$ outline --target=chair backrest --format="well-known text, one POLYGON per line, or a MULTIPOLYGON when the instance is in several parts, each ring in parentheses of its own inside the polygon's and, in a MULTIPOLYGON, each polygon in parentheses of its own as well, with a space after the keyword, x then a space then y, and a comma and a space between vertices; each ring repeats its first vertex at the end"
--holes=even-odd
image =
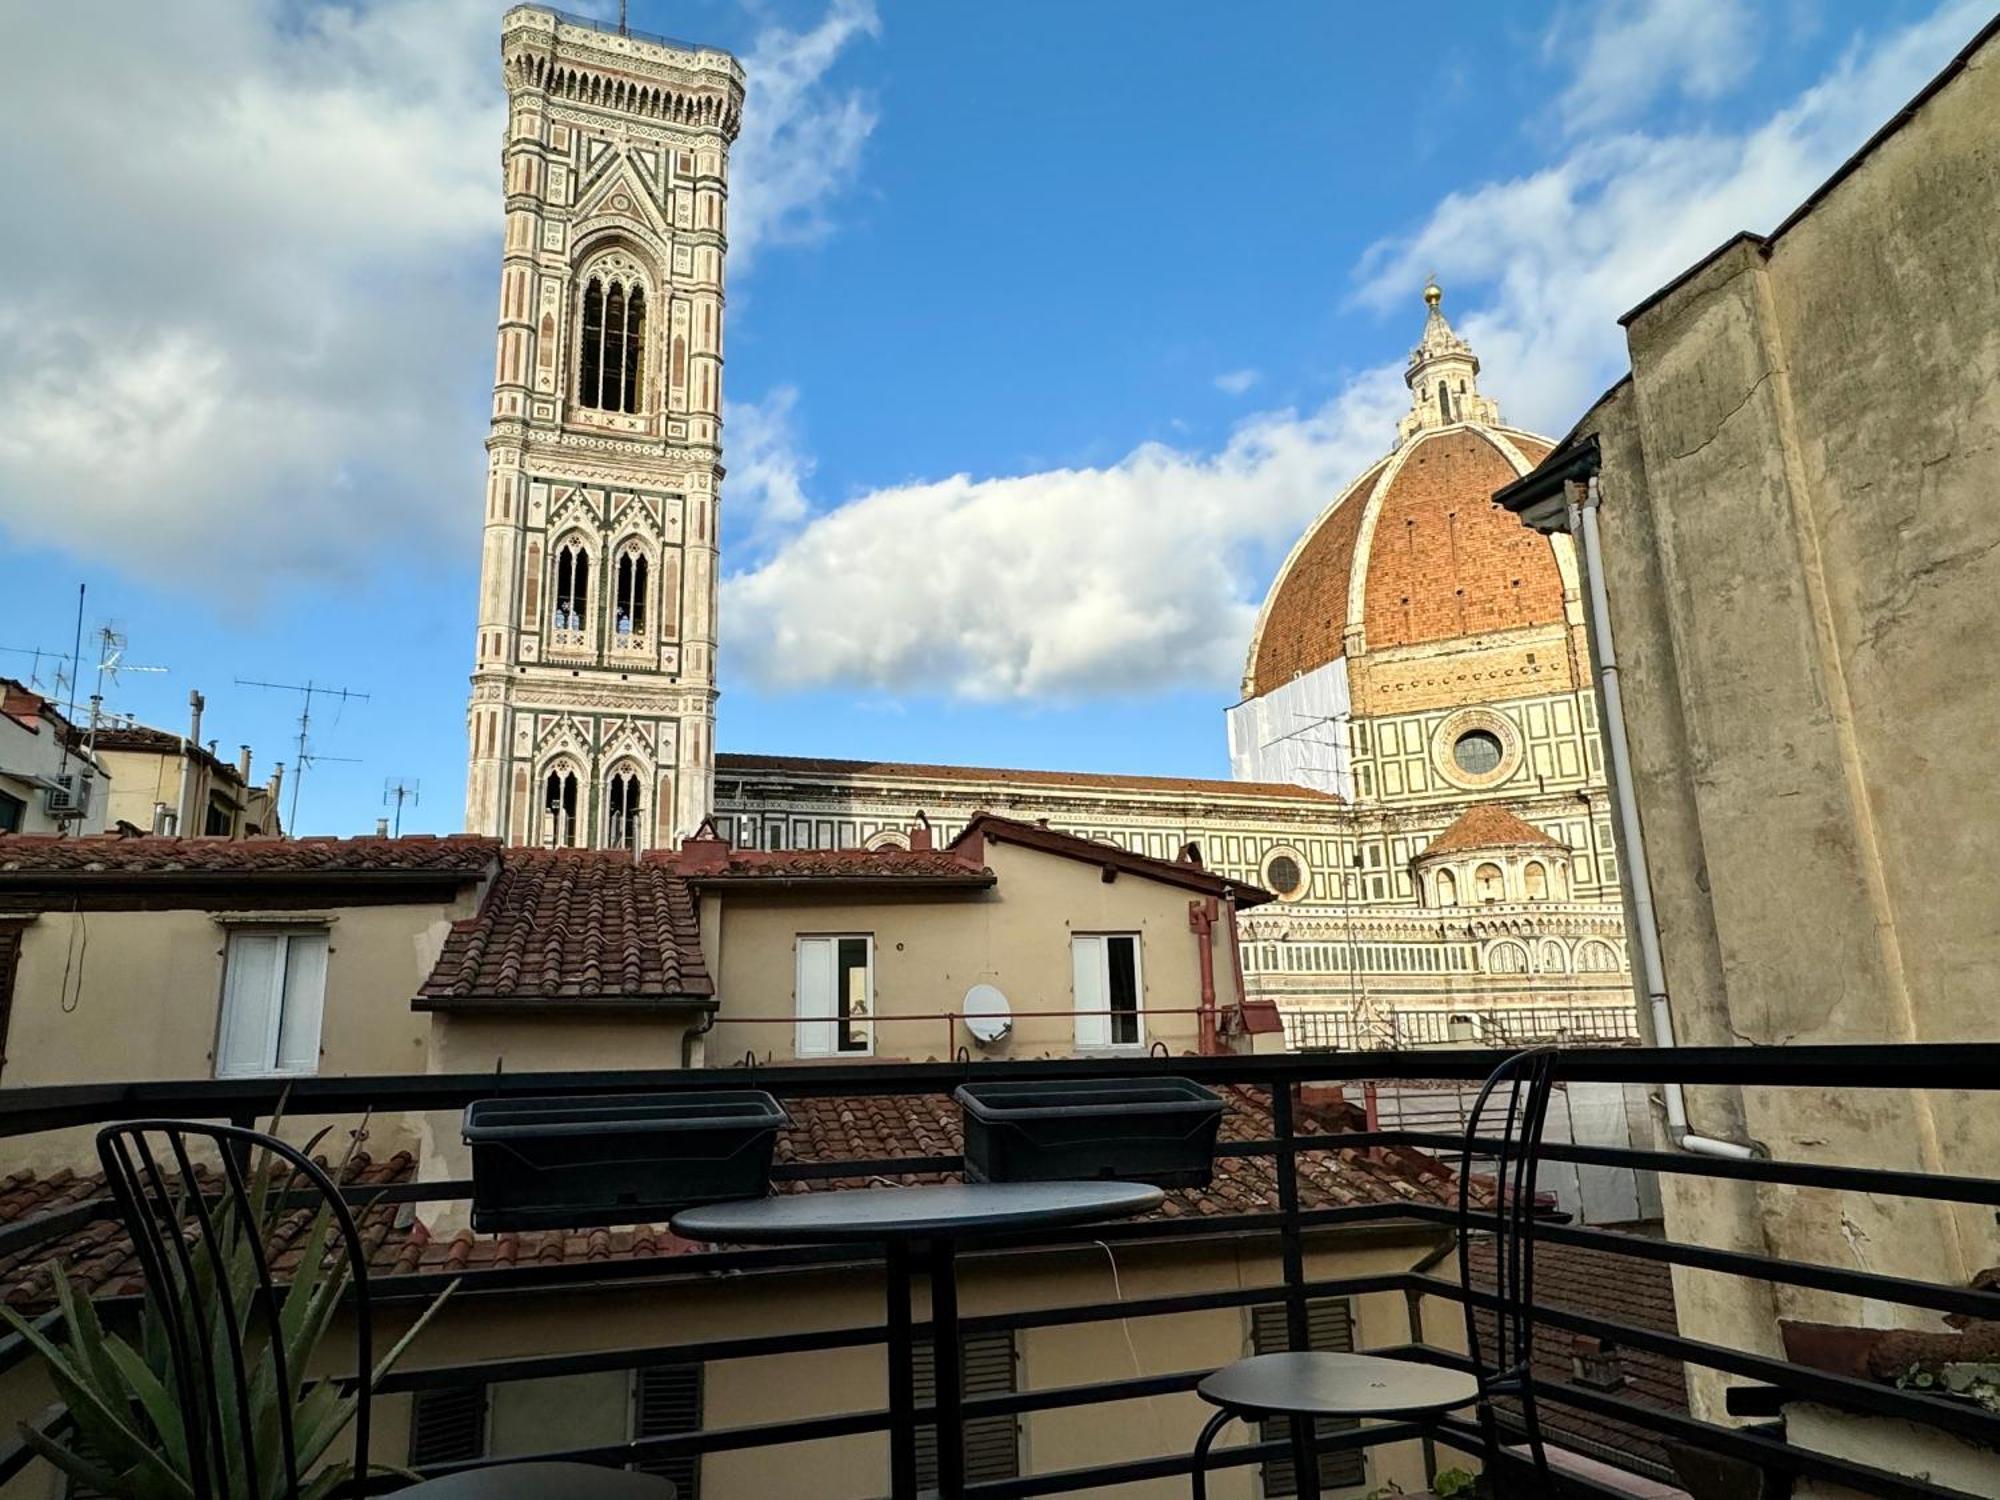
POLYGON ((1503 1061, 1484 1082, 1467 1119, 1458 1177, 1458 1253, 1468 1351, 1482 1385, 1481 1418, 1490 1446, 1499 1440, 1492 1397, 1502 1393, 1515 1397, 1535 1468, 1545 1482, 1547 1469, 1533 1387, 1534 1330, 1534 1221, 1536 1210, 1536 1180, 1548 1107, 1554 1087, 1555 1048, 1534 1048, 1517 1053, 1503 1061), (1474 1275, 1472 1251, 1476 1236, 1491 1235, 1494 1264, 1490 1287, 1474 1275), (1478 1204, 1473 1189, 1479 1163, 1491 1161, 1491 1202, 1478 1204))
MULTIPOLYGON (((327 1239, 304 1238, 305 1254, 323 1253, 334 1275, 346 1276, 355 1330, 354 1474, 366 1472, 369 1435, 369 1373, 373 1367, 366 1256, 354 1216, 330 1175, 304 1153, 273 1137, 246 1128, 166 1120, 143 1120, 107 1127, 97 1137, 98 1156, 133 1241, 164 1343, 188 1449, 189 1475, 195 1494, 217 1500, 294 1500, 303 1483, 293 1407, 307 1376, 288 1357, 279 1319, 287 1291, 273 1277, 268 1229, 285 1210, 327 1214, 327 1239), (258 1381, 276 1396, 274 1421, 252 1410, 258 1381)), ((311 1273, 302 1260, 293 1275, 311 1273)))

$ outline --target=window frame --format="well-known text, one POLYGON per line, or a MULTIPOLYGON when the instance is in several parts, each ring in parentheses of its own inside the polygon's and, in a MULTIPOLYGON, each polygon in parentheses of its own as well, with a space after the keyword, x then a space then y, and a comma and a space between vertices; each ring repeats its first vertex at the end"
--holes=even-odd
POLYGON ((1071 932, 1071 955, 1073 1040, 1076 1053, 1086 1055, 1143 1053, 1148 1046, 1143 959, 1143 934, 1135 931, 1071 932), (1123 940, 1131 943, 1133 978, 1133 1041, 1116 1041, 1114 1019, 1119 1013, 1111 1004, 1110 942, 1123 940), (1080 982, 1083 944, 1098 944, 1102 1008, 1088 1005, 1080 982), (1086 1022, 1103 1017, 1103 1039, 1085 1035, 1086 1022))
POLYGON ((875 1024, 879 1018, 876 977, 876 946, 874 934, 851 932, 804 932, 795 934, 794 1019, 794 1055, 799 1058, 842 1058, 875 1056, 875 1024), (835 976, 840 972, 840 943, 860 940, 865 946, 865 970, 867 977, 866 1009, 858 1022, 840 1010, 843 999, 837 980, 832 991, 834 1009, 829 1016, 808 1015, 805 1009, 809 945, 828 943, 835 976), (843 1034, 857 1030, 861 1036, 861 1046, 842 1046, 843 1034), (823 1031, 830 1039, 830 1045, 819 1041, 823 1031))
POLYGON ((231 924, 225 927, 221 984, 211 1061, 211 1075, 217 1079, 317 1076, 325 1037, 325 1001, 333 951, 329 923, 285 924, 231 924), (238 944, 267 937, 281 944, 264 999, 273 1013, 265 1023, 267 1038, 259 1053, 271 1059, 265 1067, 226 1066, 236 1006, 243 1003, 230 978, 248 959, 238 959, 238 944), (311 998, 312 1032, 309 1064, 286 1065, 286 1035, 294 942, 316 939, 319 947, 317 994, 311 998))

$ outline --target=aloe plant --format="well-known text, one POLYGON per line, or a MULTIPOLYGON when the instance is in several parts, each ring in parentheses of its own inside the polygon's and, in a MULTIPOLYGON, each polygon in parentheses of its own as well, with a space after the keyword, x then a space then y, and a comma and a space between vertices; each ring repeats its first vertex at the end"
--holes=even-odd
MULTIPOLYGON (((23 1440, 73 1481, 117 1500, 325 1500, 355 1476, 345 1458, 314 1469, 354 1417, 360 1393, 305 1373, 353 1276, 345 1254, 327 1255, 335 1229, 331 1206, 322 1203, 303 1237, 297 1270, 277 1299, 277 1337, 282 1345, 287 1381, 280 1389, 271 1332, 255 1307, 257 1272, 251 1233, 268 1246, 286 1207, 276 1157, 260 1150, 245 1183, 250 1212, 240 1215, 224 1193, 215 1216, 219 1257, 196 1256, 193 1285, 146 1290, 137 1345, 103 1326, 88 1296, 78 1294, 58 1265, 49 1267, 64 1330, 58 1343, 12 1309, 0 1305, 0 1314, 38 1353, 74 1423, 62 1440, 24 1423, 23 1440), (223 1451, 209 1456, 209 1492, 197 1494, 184 1413, 178 1407, 165 1314, 157 1298, 177 1296, 180 1327, 204 1329, 219 1382, 223 1451), (244 1473, 239 1395, 229 1357, 227 1318, 245 1342, 244 1365, 250 1372, 246 1399, 259 1472, 244 1473), (285 1472, 280 1432, 281 1402, 290 1408, 301 1484, 295 1496, 285 1472)), ((366 1375, 371 1388, 390 1370, 459 1283, 453 1282, 366 1375)), ((182 1182, 183 1206, 189 1208, 198 1183, 182 1182)))

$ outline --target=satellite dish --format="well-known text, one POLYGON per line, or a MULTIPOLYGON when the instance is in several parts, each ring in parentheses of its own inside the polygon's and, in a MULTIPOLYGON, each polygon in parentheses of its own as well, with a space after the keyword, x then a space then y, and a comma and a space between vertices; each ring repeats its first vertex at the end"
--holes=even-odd
POLYGON ((965 1026, 977 1042, 989 1045, 1003 1040, 1010 1033, 1012 1022, 1011 1009, 1005 994, 995 986, 981 983, 970 988, 963 1001, 962 1014, 965 1026))

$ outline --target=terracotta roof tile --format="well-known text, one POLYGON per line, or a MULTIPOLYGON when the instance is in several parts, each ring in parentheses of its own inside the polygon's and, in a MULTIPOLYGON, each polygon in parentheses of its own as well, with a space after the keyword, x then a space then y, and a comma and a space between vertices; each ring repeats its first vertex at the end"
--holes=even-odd
POLYGON ((95 835, 76 837, 30 834, 0 834, 0 877, 44 874, 166 877, 193 874, 253 874, 264 873, 354 875, 414 872, 480 874, 498 857, 499 841, 470 835, 288 839, 95 835))
POLYGON ((727 850, 722 869, 694 868, 691 862, 683 859, 679 868, 692 879, 864 879, 960 880, 991 885, 993 874, 977 861, 946 849, 922 850, 887 848, 875 850, 859 849, 804 850, 727 850))
POLYGON ((635 860, 618 851, 516 849, 508 849, 476 916, 453 924, 441 953, 416 1000, 420 1009, 607 1003, 648 1004, 707 999, 714 989, 703 958, 694 896, 686 881, 664 859, 635 860))
POLYGON ((950 847, 971 852, 984 840, 1015 844, 1207 893, 1212 896, 1232 896, 1240 910, 1277 900, 1274 894, 1255 885, 1216 874, 1198 862, 1166 860, 1140 854, 1103 839, 1095 839, 982 811, 973 817, 950 847))
POLYGON ((179 755, 185 746, 195 760, 206 765, 214 775, 233 785, 243 786, 243 780, 235 765, 210 751, 205 745, 187 742, 182 735, 144 725, 133 724, 100 728, 95 737, 96 749, 103 751, 165 755, 179 755))
POLYGON ((1469 850, 1525 846, 1564 848, 1558 840, 1497 803, 1476 803, 1468 808, 1416 857, 1421 858, 1469 850))
POLYGON ((1342 799, 1335 794, 1295 785, 1212 779, 985 767, 728 753, 715 756, 716 773, 721 776, 753 776, 762 773, 791 776, 966 782, 993 782, 1055 787, 1071 786, 1214 796, 1231 796, 1339 803, 1342 799))

